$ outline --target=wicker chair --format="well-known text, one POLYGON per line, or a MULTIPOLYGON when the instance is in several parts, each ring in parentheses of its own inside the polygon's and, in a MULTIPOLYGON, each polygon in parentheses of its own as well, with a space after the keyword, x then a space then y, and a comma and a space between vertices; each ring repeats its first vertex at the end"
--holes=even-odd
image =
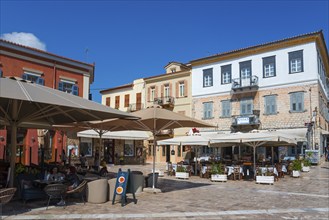
POLYGON ((49 197, 46 210, 47 209, 48 209, 49 204, 51 199, 55 199, 60 198, 63 200, 63 198, 65 195, 66 189, 67 191, 67 186, 63 184, 50 184, 45 187, 44 190, 49 197))
POLYGON ((3 188, 5 189, 0 189, 0 202, 1 206, 9 202, 10 202, 10 201, 13 197, 16 191, 16 188, 3 188))
POLYGON ((85 205, 84 195, 85 193, 85 189, 87 185, 87 181, 86 180, 82 180, 84 181, 80 183, 80 185, 72 190, 67 191, 66 193, 68 196, 71 195, 76 194, 80 194, 81 196, 81 198, 85 205))

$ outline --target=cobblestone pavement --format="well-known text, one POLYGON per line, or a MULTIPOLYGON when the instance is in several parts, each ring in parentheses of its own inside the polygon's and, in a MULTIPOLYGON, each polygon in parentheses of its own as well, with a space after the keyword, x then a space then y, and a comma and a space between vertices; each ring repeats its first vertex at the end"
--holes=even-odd
MULTIPOLYGON (((230 180, 226 183, 212 182, 208 179, 193 176, 188 180, 178 180, 171 176, 159 177, 159 187, 163 193, 151 193, 143 192, 136 195, 138 201, 136 205, 132 201, 132 196, 128 194, 128 204, 122 208, 120 203, 113 204, 109 202, 102 204, 79 203, 71 202, 64 208, 62 207, 52 206, 47 210, 45 210, 45 201, 33 201, 24 205, 21 201, 14 201, 3 208, 3 214, 2 218, 7 219, 313 219, 329 219, 329 162, 325 162, 320 165, 312 167, 310 173, 302 173, 301 178, 294 178, 286 176, 278 181, 271 185, 256 184, 255 181, 236 181, 230 180), (13 215, 12 209, 14 209, 16 215, 13 215)), ((142 171, 144 174, 151 173, 152 165, 138 166, 127 166, 122 166, 123 170, 129 169, 142 171)), ((119 166, 111 167, 111 171, 117 171, 119 166)), ((165 165, 157 165, 161 170, 165 170, 165 165)))

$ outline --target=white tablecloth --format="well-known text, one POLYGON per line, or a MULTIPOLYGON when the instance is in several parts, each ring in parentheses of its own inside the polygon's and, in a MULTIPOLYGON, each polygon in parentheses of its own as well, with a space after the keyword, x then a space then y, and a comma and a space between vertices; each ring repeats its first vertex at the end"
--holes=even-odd
MULTIPOLYGON (((226 170, 224 171, 226 171, 228 176, 232 174, 234 170, 234 167, 232 166, 226 166, 226 170)), ((244 174, 243 173, 243 169, 244 168, 240 167, 240 173, 244 174)))

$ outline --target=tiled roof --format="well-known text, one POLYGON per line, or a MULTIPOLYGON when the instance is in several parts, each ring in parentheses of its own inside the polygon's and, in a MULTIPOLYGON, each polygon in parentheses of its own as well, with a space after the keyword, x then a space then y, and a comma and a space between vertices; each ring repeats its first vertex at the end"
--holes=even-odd
POLYGON ((88 65, 92 67, 94 67, 94 64, 91 64, 75 60, 65 57, 61 56, 45 51, 31 47, 23 45, 9 41, 5 40, 0 38, 0 44, 1 42, 1 41, 5 43, 7 43, 24 48, 35 51, 41 53, 45 54, 59 58, 68 60, 74 62, 80 63, 81 64, 88 65))
POLYGON ((322 30, 318 31, 305 34, 295 36, 278 40, 265 43, 248 47, 238 49, 220 53, 213 55, 197 59, 190 61, 190 63, 191 63, 204 60, 222 56, 238 52, 254 49, 262 47, 271 45, 285 42, 296 39, 319 35, 323 35, 322 30))
POLYGON ((100 91, 100 93, 104 93, 109 92, 115 90, 127 88, 134 86, 133 85, 131 82, 130 84, 126 84, 119 86, 106 89, 100 91))

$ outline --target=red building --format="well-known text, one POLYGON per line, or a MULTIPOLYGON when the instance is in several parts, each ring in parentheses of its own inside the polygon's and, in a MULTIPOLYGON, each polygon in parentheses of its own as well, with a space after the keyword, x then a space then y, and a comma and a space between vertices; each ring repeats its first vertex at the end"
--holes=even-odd
MULTIPOLYGON (((94 79, 94 65, 74 60, 29 47, 6 41, 0 39, 0 77, 20 77, 26 80, 32 81, 39 84, 73 94, 84 98, 89 99, 90 95, 90 85, 94 79)), ((60 155, 63 148, 67 153, 67 136, 64 132, 47 130, 27 129, 19 129, 17 141, 18 147, 17 152, 17 161, 27 165, 31 163, 38 164, 39 160, 41 146, 45 149, 45 157, 49 162, 56 161, 60 161, 60 155)), ((10 142, 10 128, 0 124, 0 153, 0 160, 8 160, 8 154, 10 142)))

